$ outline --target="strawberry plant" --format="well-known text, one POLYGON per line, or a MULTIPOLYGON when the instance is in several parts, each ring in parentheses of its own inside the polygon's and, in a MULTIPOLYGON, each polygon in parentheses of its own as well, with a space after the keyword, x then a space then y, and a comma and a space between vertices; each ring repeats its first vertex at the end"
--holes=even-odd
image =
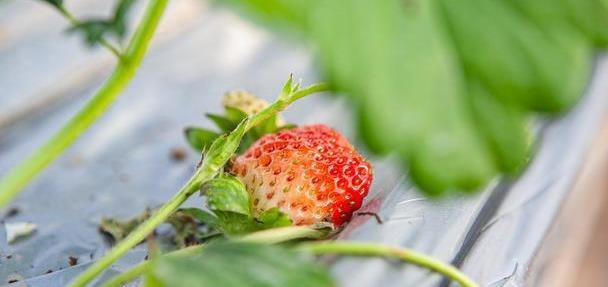
MULTIPOLYGON (((174 221, 176 229, 188 230, 188 237, 198 237, 204 243, 159 255, 106 282, 105 286, 116 286, 143 275, 147 286, 196 286, 202 284, 225 286, 249 284, 256 286, 330 286, 334 284, 325 269, 310 259, 312 255, 335 254, 359 256, 379 256, 407 261, 437 271, 465 286, 476 285, 456 269, 416 252, 373 244, 319 240, 338 232, 360 206, 370 187, 373 175, 373 168, 339 133, 323 125, 296 127, 287 123, 277 114, 298 99, 317 92, 332 91, 344 93, 356 111, 359 134, 373 153, 397 155, 420 190, 431 196, 478 190, 495 176, 519 173, 527 165, 531 152, 530 121, 537 115, 558 115, 573 106, 581 95, 590 73, 593 53, 608 44, 608 5, 603 0, 515 1, 480 1, 318 0, 218 0, 265 24, 304 39, 318 54, 327 83, 301 87, 289 78, 275 103, 268 103, 244 92, 229 93, 224 100, 225 115, 207 114, 220 130, 191 127, 185 131, 189 143, 204 155, 194 174, 174 196, 157 210, 124 228, 119 221, 106 230, 119 241, 113 249, 72 282, 72 286, 85 286, 164 222, 173 220, 176 210, 208 227, 201 235, 195 226, 174 221), (199 192, 206 198, 208 209, 178 209, 186 199, 199 192), (237 261, 243 263, 238 278, 217 271, 237 261), (267 246, 287 241, 292 244, 281 246, 267 246)), ((70 13, 61 0, 43 0, 72 23, 71 31, 82 34, 87 45, 103 47, 116 56, 116 68, 91 99, 70 121, 29 158, 17 166, 0 180, 0 206, 4 206, 32 179, 54 160, 106 111, 133 77, 145 54, 167 4, 168 0, 150 0, 143 16, 132 37, 123 49, 118 43, 126 34, 126 17, 134 0, 119 0, 108 19, 79 19, 70 13)), ((182 236, 180 246, 188 245, 182 236)))
POLYGON ((76 278, 70 286, 85 286, 133 247, 143 240, 174 213, 187 198, 200 191, 207 199, 209 211, 199 210, 188 212, 207 224, 211 233, 220 232, 226 243, 212 242, 178 250, 140 264, 104 284, 108 286, 118 286, 143 274, 147 286, 198 286, 202 284, 236 286, 244 282, 257 282, 258 286, 281 286, 286 283, 295 286, 333 286, 328 274, 311 261, 298 261, 306 254, 342 254, 358 256, 380 256, 400 259, 440 272, 464 286, 477 286, 474 282, 454 268, 416 252, 373 244, 315 241, 302 245, 297 245, 292 252, 278 247, 255 246, 235 243, 273 244, 298 239, 326 239, 338 230, 360 206, 369 189, 373 173, 370 164, 355 151, 345 138, 326 126, 318 125, 289 129, 262 136, 240 155, 236 155, 245 135, 256 127, 270 119, 276 122, 277 114, 293 102, 308 95, 329 89, 326 84, 316 84, 302 88, 290 78, 282 89, 277 100, 256 113, 246 116, 231 132, 216 137, 204 152, 202 161, 192 177, 176 194, 133 230, 108 253, 76 278), (230 262, 242 262, 240 277, 218 274, 221 267, 230 262), (291 273, 289 267, 311 274, 306 281, 301 281, 291 273), (254 271, 258 268, 266 269, 262 274, 273 274, 262 276, 254 271), (200 272, 190 268, 203 268, 200 272), (258 262, 252 266, 248 262, 258 262))

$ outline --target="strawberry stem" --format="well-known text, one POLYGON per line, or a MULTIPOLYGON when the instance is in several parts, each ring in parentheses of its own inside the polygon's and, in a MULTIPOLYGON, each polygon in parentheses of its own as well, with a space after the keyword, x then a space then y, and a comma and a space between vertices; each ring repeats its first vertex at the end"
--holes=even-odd
POLYGON ((466 275, 453 266, 424 254, 411 250, 403 248, 399 248, 380 244, 357 242, 335 241, 322 241, 324 242, 307 243, 299 246, 300 249, 306 251, 319 255, 328 254, 334 254, 369 257, 376 256, 399 259, 431 270, 441 274, 457 282, 464 287, 479 287, 476 283, 466 275))
POLYGON ((167 4, 168 0, 150 0, 146 11, 125 52, 121 56, 118 64, 111 75, 88 103, 55 134, 42 146, 27 159, 19 164, 0 180, 0 208, 4 206, 24 188, 33 178, 58 157, 107 110, 120 94, 134 76, 137 69, 141 63, 167 4))
POLYGON ((141 224, 122 241, 72 282, 69 286, 76 287, 81 287, 85 286, 98 275, 132 248, 141 242, 171 215, 174 211, 178 209, 185 200, 198 191, 203 183, 215 177, 222 169, 225 164, 235 153, 244 134, 256 125, 286 108, 289 104, 298 99, 314 93, 328 89, 328 85, 322 84, 313 85, 301 90, 294 89, 291 85, 292 79, 288 79, 289 91, 280 95, 279 99, 258 113, 250 116, 242 121, 232 132, 215 140, 206 154, 201 164, 190 179, 169 201, 164 204, 147 220, 141 224))

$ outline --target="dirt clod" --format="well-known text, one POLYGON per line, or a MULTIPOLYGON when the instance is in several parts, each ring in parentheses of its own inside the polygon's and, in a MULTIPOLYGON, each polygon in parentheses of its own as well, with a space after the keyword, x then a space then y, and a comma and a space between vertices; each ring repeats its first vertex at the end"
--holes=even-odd
POLYGON ((69 256, 68 259, 68 264, 71 266, 75 266, 78 262, 78 258, 73 256, 69 256))
POLYGON ((171 159, 178 162, 182 161, 186 158, 187 154, 185 150, 182 148, 173 148, 170 153, 170 155, 171 159))

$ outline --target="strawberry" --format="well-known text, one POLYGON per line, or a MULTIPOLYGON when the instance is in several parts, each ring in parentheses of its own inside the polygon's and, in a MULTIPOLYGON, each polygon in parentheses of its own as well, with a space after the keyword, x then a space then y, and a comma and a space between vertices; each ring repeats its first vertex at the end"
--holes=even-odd
POLYGON ((322 223, 329 223, 338 228, 352 217, 353 212, 360 208, 363 200, 369 190, 372 179, 372 166, 349 144, 348 140, 331 128, 320 124, 295 128, 264 136, 257 141, 242 155, 233 160, 230 171, 243 182, 251 196, 254 217, 276 206, 297 225, 310 225, 322 223))

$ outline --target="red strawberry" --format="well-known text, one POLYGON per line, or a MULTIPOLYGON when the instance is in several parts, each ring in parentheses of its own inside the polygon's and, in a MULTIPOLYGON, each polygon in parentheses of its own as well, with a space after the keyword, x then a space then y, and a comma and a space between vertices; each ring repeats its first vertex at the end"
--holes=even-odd
POLYGON ((364 198, 367 194, 372 180, 372 166, 336 131, 324 125, 310 125, 267 135, 261 138, 250 147, 246 153, 236 158, 230 169, 246 186, 252 197, 253 211, 255 216, 275 206, 288 215, 296 225, 308 225, 324 222, 330 222, 337 228, 350 219, 354 211, 360 208, 364 198))

